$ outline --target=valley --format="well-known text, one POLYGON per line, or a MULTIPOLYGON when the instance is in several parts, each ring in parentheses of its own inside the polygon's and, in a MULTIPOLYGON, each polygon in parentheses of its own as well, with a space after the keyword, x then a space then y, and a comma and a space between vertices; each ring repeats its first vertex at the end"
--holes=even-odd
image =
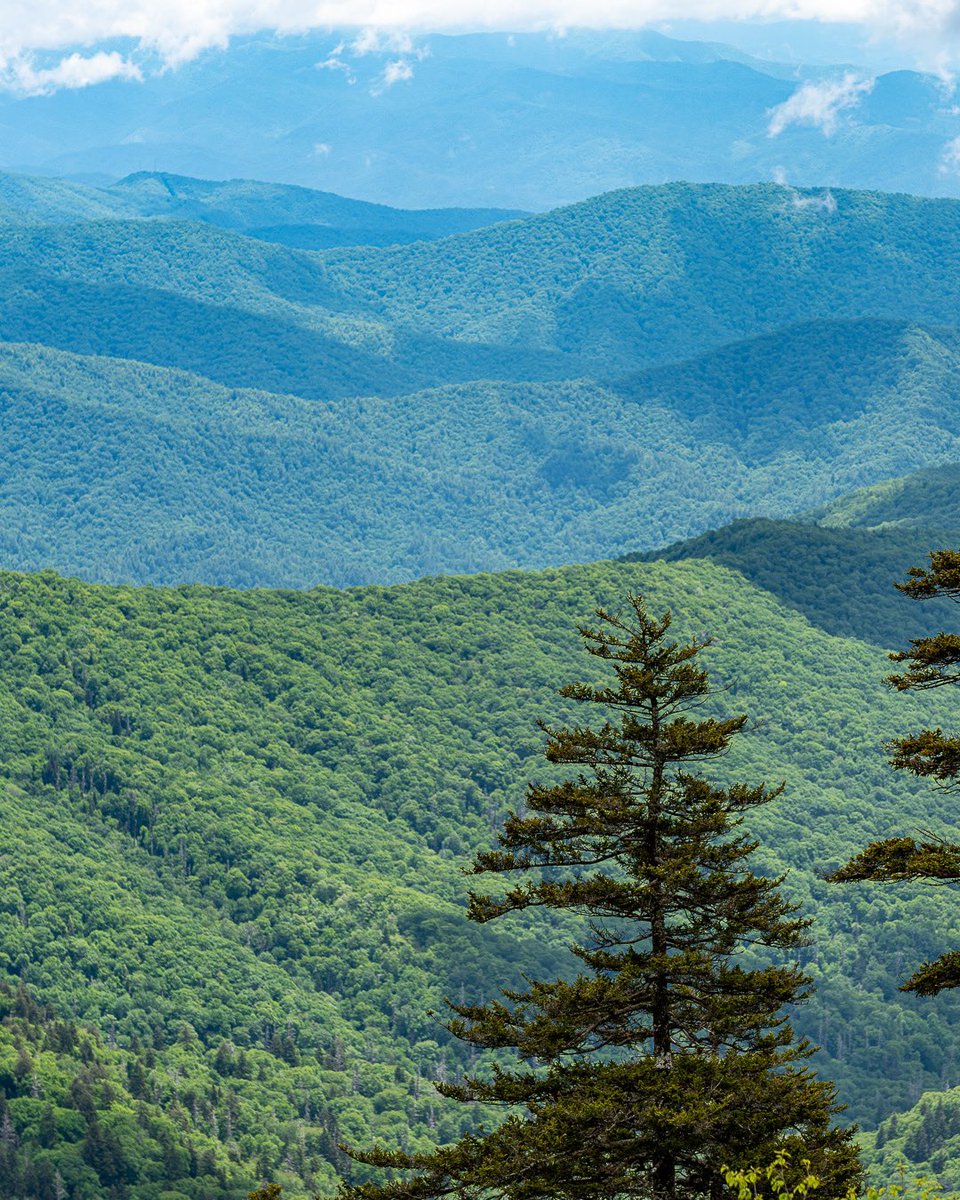
MULTIPOLYGON (((8 448, 0 492, 2 562, 12 568, 52 568, 103 582, 299 587, 388 583, 430 574, 541 567, 653 549, 746 516, 787 517, 862 486, 960 458, 960 299, 951 263, 960 250, 960 202, 839 192, 837 212, 792 207, 784 189, 672 186, 611 194, 578 206, 404 247, 307 251, 266 243, 205 223, 163 217, 88 221, 74 189, 61 196, 59 224, 9 226, 0 263, 0 420, 8 448), (66 221, 72 197, 83 220, 66 221)), ((274 213, 263 199, 258 219, 278 220, 288 201, 282 193, 274 213)))
MULTIPOLYGON (((787 1015, 858 1132, 867 1183, 889 1186, 900 1166, 960 1189, 960 999, 900 991, 909 973, 960 942, 955 891, 918 883, 836 885, 826 878, 869 842, 905 835, 957 839, 956 795, 888 765, 890 740, 922 728, 958 729, 960 691, 886 687, 892 649, 957 625, 960 609, 943 596, 917 605, 892 587, 933 550, 960 544, 960 154, 953 79, 945 57, 894 70, 869 40, 857 62, 814 61, 755 42, 682 41, 665 28, 335 33, 294 24, 282 30, 239 29, 191 49, 118 35, 105 50, 0 58, 0 765, 0 1199, 5 1200, 275 1200, 324 1200, 382 1177, 346 1150, 381 1145, 415 1155, 493 1130, 503 1109, 442 1095, 472 1075, 511 1069, 511 1030, 475 1044, 451 1034, 445 1000, 469 1011, 535 979, 575 980, 582 919, 546 902, 484 926, 468 919, 469 864, 529 802, 527 787, 569 777, 544 755, 545 731, 583 715, 559 690, 575 680, 600 687, 606 665, 585 655, 577 629, 641 592, 651 613, 674 612, 678 638, 701 638, 713 688, 702 719, 749 714, 742 736, 704 770, 740 803, 734 780, 786 789, 744 820, 759 881, 777 881, 812 929, 794 955, 813 988, 787 1015)), ((716 940, 735 977, 781 963, 751 943, 716 940)), ((543 1182, 461 1192, 475 1200, 561 1200, 543 1182)), ((622 1029, 599 1056, 603 1067, 639 1050, 622 1029)), ((704 1192, 646 1189, 647 1200, 700 1200, 704 1192)), ((563 1200, 611 1200, 571 1186, 563 1200)))

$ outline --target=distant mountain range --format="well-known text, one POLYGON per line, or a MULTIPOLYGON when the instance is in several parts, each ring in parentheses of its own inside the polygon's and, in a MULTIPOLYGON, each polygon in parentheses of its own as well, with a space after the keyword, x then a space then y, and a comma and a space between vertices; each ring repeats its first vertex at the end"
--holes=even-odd
POLYGON ((496 33, 409 39, 342 33, 240 39, 175 70, 53 95, 0 96, 0 169, 38 174, 115 178, 159 170, 206 178, 254 177, 281 181, 416 209, 455 205, 543 210, 614 188, 679 180, 742 183, 785 177, 798 186, 830 185, 938 195, 960 195, 960 172, 954 145, 960 126, 948 89, 940 78, 911 71, 767 61, 719 43, 682 41, 656 32, 571 31, 565 35, 496 33))
POLYGON ((0 175, 0 225, 72 224, 82 221, 160 219, 204 222, 262 240, 307 249, 322 249, 344 245, 390 245, 442 237, 524 215, 520 211, 491 209, 441 209, 417 211, 401 210, 295 186, 242 180, 213 182, 159 173, 142 173, 129 176, 108 187, 95 187, 61 179, 0 175))
MULTIPOLYGON (((101 193, 69 184, 0 180, 8 220, 0 260, 0 513, 0 564, 21 568, 53 567, 94 580, 275 586, 388 582, 430 573, 543 566, 653 549, 742 517, 780 517, 814 508, 847 491, 960 457, 960 202, 837 191, 829 208, 781 186, 672 185, 612 193, 568 208, 404 246, 334 248, 321 254, 259 240, 216 224, 347 228, 357 209, 333 198, 255 185, 223 187, 149 177, 101 193)), ((465 215, 419 215, 436 232, 465 215)), ((412 216, 380 212, 382 232, 412 216)))

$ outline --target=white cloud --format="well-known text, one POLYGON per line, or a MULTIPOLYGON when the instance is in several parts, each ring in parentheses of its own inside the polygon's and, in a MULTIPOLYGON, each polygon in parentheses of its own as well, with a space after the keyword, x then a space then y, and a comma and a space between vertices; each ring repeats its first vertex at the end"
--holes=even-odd
POLYGON ((928 72, 936 77, 944 103, 949 104, 952 99, 957 88, 957 74, 951 62, 949 53, 941 48, 939 52, 927 58, 923 65, 928 72))
POLYGON ((354 64, 347 59, 371 56, 383 57, 391 55, 401 55, 385 64, 371 88, 371 95, 377 96, 397 83, 413 79, 412 59, 420 61, 429 56, 429 46, 417 45, 409 32, 368 27, 364 29, 350 42, 341 41, 326 59, 316 64, 317 69, 343 72, 350 84, 356 83, 357 75, 354 64))
POLYGON ((430 55, 429 46, 416 43, 408 31, 366 27, 349 42, 341 41, 326 59, 316 64, 317 69, 343 72, 351 85, 357 81, 357 67, 349 60, 373 56, 381 58, 392 56, 378 73, 370 89, 370 95, 378 96, 398 83, 411 80, 414 74, 412 60, 422 61, 430 55))
MULTIPOLYGON (((358 30, 343 57, 377 52, 409 63, 416 55, 411 34, 431 30, 561 30, 581 26, 599 28, 636 28, 652 22, 678 18, 678 0, 273 0, 10 0, 0 0, 0 69, 14 70, 35 51, 59 51, 90 63, 102 61, 94 50, 109 40, 128 39, 134 47, 123 61, 147 65, 152 56, 168 67, 185 62, 206 49, 226 46, 230 37, 270 30, 282 34, 349 28, 358 30)), ((879 35, 925 37, 934 45, 960 33, 956 0, 683 0, 682 16, 694 20, 733 19, 810 19, 828 22, 859 22, 879 35)), ((52 72, 44 86, 81 86, 70 81, 86 77, 82 67, 62 67, 63 84, 57 84, 61 64, 41 69, 52 72)))
POLYGON ((942 174, 960 174, 960 137, 956 137, 945 146, 940 159, 939 169, 942 174))
POLYGON ((388 88, 399 82, 411 80, 413 76, 413 70, 408 61, 400 59, 389 62, 384 69, 382 77, 383 87, 388 88))
POLYGON ((862 78, 848 72, 842 79, 805 83, 785 102, 771 110, 768 131, 768 137, 776 137, 791 125, 806 125, 818 128, 828 137, 835 133, 842 114, 855 107, 864 95, 873 88, 873 80, 862 78))
MULTIPOLYGON (((837 211, 837 202, 831 190, 827 189, 821 193, 805 194, 798 191, 789 184, 786 170, 781 166, 776 166, 773 171, 773 182, 782 187, 789 193, 789 208, 800 211, 807 210, 821 211, 831 215, 837 211)), ((784 211, 788 210, 785 204, 784 211)))
POLYGON ((412 37, 407 30, 391 30, 367 26, 349 46, 352 53, 359 56, 374 54, 382 55, 391 53, 405 55, 413 53, 415 49, 412 37))
POLYGON ((811 209, 832 214, 837 211, 837 202, 832 192, 829 189, 823 193, 811 195, 794 194, 791 201, 794 210, 806 210, 811 209))
POLYGON ((345 45, 341 42, 326 59, 315 64, 316 69, 343 72, 349 84, 356 84, 356 76, 351 65, 341 57, 345 49, 345 45))
POLYGON ((332 146, 328 143, 318 142, 313 144, 313 154, 318 157, 326 157, 332 152, 332 146))
POLYGON ((397 59, 387 63, 370 90, 371 96, 378 96, 398 83, 408 81, 413 78, 413 68, 406 59, 397 59))
POLYGON ((31 56, 22 54, 7 60, 0 69, 0 88, 20 95, 31 96, 50 94, 61 89, 77 89, 117 79, 134 80, 143 79, 140 68, 117 52, 100 52, 87 56, 75 53, 64 57, 51 67, 38 67, 31 56))

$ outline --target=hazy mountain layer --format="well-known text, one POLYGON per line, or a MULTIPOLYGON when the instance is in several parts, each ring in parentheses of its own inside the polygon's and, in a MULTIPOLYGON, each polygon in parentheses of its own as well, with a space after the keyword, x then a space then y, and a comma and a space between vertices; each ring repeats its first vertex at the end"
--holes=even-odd
POLYGON ((313 389, 266 387, 321 394, 328 388, 397 392, 416 375, 434 384, 485 370, 491 378, 555 372, 559 355, 569 374, 611 378, 805 320, 868 317, 955 326, 960 320, 960 287, 950 267, 960 248, 960 202, 841 192, 830 207, 780 187, 669 186, 611 193, 565 209, 436 241, 391 249, 353 248, 320 255, 251 241, 207 226, 165 222, 97 222, 8 230, 0 270, 5 299, 0 328, 7 340, 43 341, 61 348, 142 358, 218 377, 210 365, 225 357, 239 385, 266 386, 251 373, 311 371, 313 389))
POLYGON ((214 182, 155 172, 144 172, 126 177, 110 187, 95 187, 61 179, 0 175, 0 223, 38 225, 104 219, 135 220, 145 218, 201 221, 264 240, 307 249, 322 249, 340 245, 388 245, 447 236, 525 214, 504 210, 440 209, 421 211, 399 210, 300 187, 241 180, 214 182))
POLYGON ((0 334, 8 342, 46 344, 48 351, 8 347, 0 357, 4 397, 3 562, 11 567, 49 566, 103 580, 297 585, 383 582, 430 573, 584 561, 672 543, 741 516, 780 516, 813 508, 847 491, 960 457, 960 289, 951 264, 960 257, 960 203, 858 193, 838 193, 835 209, 798 204, 787 189, 672 186, 613 194, 557 212, 407 247, 312 252, 261 242, 201 222, 103 220, 7 229, 0 261, 0 334))
POLYGON ((564 370, 563 356, 521 346, 467 345, 382 318, 369 307, 343 291, 320 255, 256 241, 199 223, 112 221, 7 230, 0 265, 0 329, 8 340, 40 342, 67 350, 133 359, 196 371, 231 387, 256 387, 318 399, 347 395, 390 395, 452 380, 475 378, 551 378, 564 370))
POLYGON ((381 251, 337 250, 326 256, 331 281, 393 320, 415 323, 419 329, 470 341, 536 345, 575 356, 583 371, 608 379, 641 366, 677 360, 723 344, 806 320, 872 317, 956 326, 960 320, 960 285, 952 268, 954 248, 960 250, 960 202, 868 193, 836 193, 831 204, 775 186, 743 187, 671 185, 612 193, 554 212, 470 233, 457 239, 381 251))
MULTIPOLYGON (((127 360, 80 356, 33 346, 0 344, 0 440, 5 448, 5 472, 0 484, 0 561, 23 568, 54 567, 92 580, 297 586, 381 582, 445 571, 471 571, 613 556, 687 537, 743 514, 784 515, 809 508, 840 491, 917 464, 960 456, 960 345, 956 334, 890 322, 817 322, 633 377, 621 390, 588 381, 462 383, 386 398, 314 400, 222 386, 200 377, 127 360)), ((871 631, 841 622, 831 630, 871 637, 871 631)))
POLYGON ((352 31, 282 38, 248 37, 163 74, 147 63, 145 82, 118 82, 31 98, 0 97, 1 170, 117 177, 155 169, 205 178, 268 178, 410 208, 458 205, 542 210, 614 188, 674 180, 752 182, 785 175, 798 186, 830 185, 957 195, 960 182, 947 149, 957 130, 944 80, 910 71, 876 72, 848 65, 805 67, 802 62, 770 62, 715 43, 686 42, 653 33, 569 31, 564 36, 497 34, 407 39, 352 31))

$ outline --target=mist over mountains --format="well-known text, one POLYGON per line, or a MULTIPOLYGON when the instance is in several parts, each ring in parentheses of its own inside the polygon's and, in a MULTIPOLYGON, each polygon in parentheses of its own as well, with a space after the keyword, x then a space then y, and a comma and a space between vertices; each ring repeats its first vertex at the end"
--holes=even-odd
POLYGON ((352 32, 242 38, 170 71, 44 95, 0 95, 0 169, 31 174, 98 176, 107 182, 136 172, 159 171, 208 179, 272 179, 409 208, 460 206, 544 210, 617 188, 678 180, 741 183, 783 178, 799 186, 832 185, 934 195, 960 195, 955 139, 960 133, 949 84, 933 75, 840 62, 834 66, 758 58, 721 43, 683 41, 660 33, 572 30, 563 35, 507 33, 415 37, 352 32))

